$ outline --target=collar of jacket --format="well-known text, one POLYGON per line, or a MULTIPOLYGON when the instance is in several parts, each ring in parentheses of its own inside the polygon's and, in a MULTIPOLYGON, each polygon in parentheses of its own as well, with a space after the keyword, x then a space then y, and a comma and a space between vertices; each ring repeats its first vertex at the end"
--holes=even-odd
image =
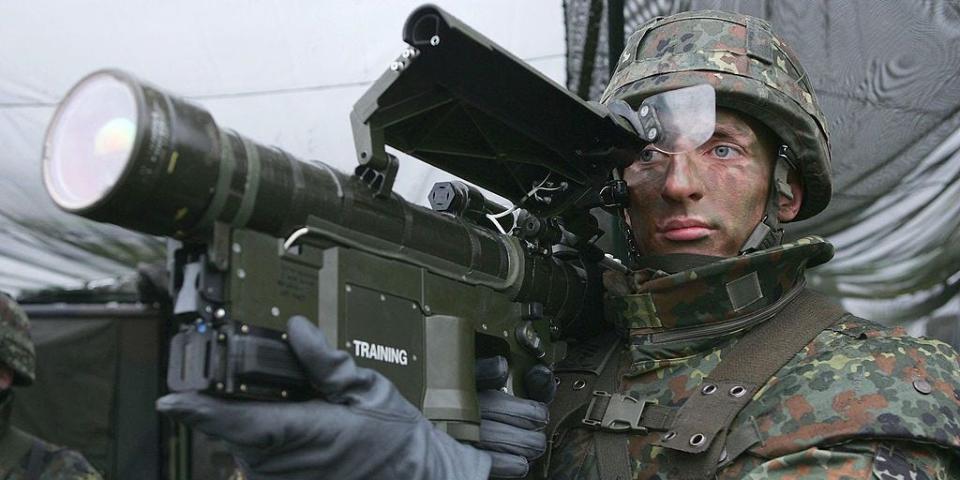
MULTIPOLYGON (((698 265, 672 274, 656 268, 645 268, 626 274, 606 272, 603 280, 607 291, 604 301, 606 319, 634 341, 649 344, 701 339, 708 341, 744 330, 769 317, 765 312, 782 306, 802 288, 805 269, 827 262, 833 255, 833 246, 820 237, 810 236, 772 248, 740 256, 720 259, 705 257, 682 259, 681 265, 698 265)), ((660 258, 652 264, 664 265, 671 263, 660 258)))

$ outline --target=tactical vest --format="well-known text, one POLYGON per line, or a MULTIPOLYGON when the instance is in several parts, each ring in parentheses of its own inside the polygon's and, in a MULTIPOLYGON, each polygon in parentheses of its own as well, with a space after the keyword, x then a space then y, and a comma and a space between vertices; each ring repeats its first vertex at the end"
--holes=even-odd
MULTIPOLYGON (((832 324, 848 322, 853 317, 824 298, 803 288, 803 271, 808 265, 828 260, 833 250, 826 242, 814 237, 763 252, 724 260, 673 275, 645 273, 633 276, 634 285, 608 284, 607 315, 619 330, 583 342, 572 348, 568 358, 556 367, 560 392, 551 407, 551 423, 548 429, 549 449, 539 471, 544 478, 549 470, 556 445, 573 429, 587 429, 593 432, 598 472, 603 480, 632 478, 626 435, 650 435, 666 455, 666 478, 710 478, 764 438, 754 421, 733 421, 757 396, 758 391, 803 348, 832 324), (678 337, 727 336, 733 340, 720 349, 720 361, 680 405, 660 405, 654 400, 618 393, 619 365, 624 333, 631 333, 631 341, 668 342, 678 337), (689 324, 691 317, 697 320, 696 328, 689 324)), ((940 439, 943 445, 960 446, 960 438, 940 439)), ((930 431, 919 436, 935 436, 930 431)))

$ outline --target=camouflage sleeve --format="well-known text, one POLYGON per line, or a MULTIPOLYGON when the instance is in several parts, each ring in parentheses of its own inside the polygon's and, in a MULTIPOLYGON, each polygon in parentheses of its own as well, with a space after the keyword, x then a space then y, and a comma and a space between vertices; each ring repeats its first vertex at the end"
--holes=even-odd
POLYGON ((75 451, 67 449, 62 449, 53 454, 40 476, 40 480, 103 480, 99 472, 90 465, 83 455, 75 451))
POLYGON ((897 442, 858 441, 831 447, 816 447, 757 463, 738 478, 788 480, 810 478, 899 480, 903 479, 932 480, 960 478, 960 464, 957 453, 938 447, 915 443, 897 442))
POLYGON ((909 479, 925 480, 930 479, 953 479, 960 478, 960 459, 957 452, 934 446, 923 445, 914 443, 891 443, 879 444, 873 464, 873 474, 875 478, 882 480, 909 479))

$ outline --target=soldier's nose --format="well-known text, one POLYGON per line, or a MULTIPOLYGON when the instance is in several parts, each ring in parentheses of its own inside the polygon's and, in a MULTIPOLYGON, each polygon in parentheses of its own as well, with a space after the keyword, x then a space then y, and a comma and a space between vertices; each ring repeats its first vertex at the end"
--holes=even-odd
POLYGON ((681 154, 671 156, 660 195, 666 200, 672 202, 699 201, 703 195, 703 185, 695 162, 688 154, 681 154))

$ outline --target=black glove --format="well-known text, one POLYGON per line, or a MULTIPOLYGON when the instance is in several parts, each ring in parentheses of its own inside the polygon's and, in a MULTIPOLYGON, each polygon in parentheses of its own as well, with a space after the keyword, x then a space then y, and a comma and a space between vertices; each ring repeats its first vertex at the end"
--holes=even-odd
POLYGON ((528 474, 531 462, 545 453, 546 441, 544 430, 548 420, 548 405, 557 390, 552 371, 543 365, 534 366, 525 376, 525 386, 531 399, 517 398, 500 390, 506 383, 509 373, 507 361, 503 356, 478 360, 476 365, 478 394, 481 413, 480 441, 475 446, 489 453, 493 461, 490 474, 494 478, 522 478, 528 474))
POLYGON ((373 370, 357 367, 348 353, 330 348, 320 330, 305 319, 294 317, 288 324, 290 343, 311 382, 324 398, 300 402, 260 402, 224 400, 197 393, 183 393, 164 396, 157 401, 157 409, 194 428, 226 441, 251 479, 303 480, 326 479, 408 479, 479 480, 488 478, 491 460, 487 454, 459 442, 437 429, 411 404, 405 400, 390 381, 373 370))

